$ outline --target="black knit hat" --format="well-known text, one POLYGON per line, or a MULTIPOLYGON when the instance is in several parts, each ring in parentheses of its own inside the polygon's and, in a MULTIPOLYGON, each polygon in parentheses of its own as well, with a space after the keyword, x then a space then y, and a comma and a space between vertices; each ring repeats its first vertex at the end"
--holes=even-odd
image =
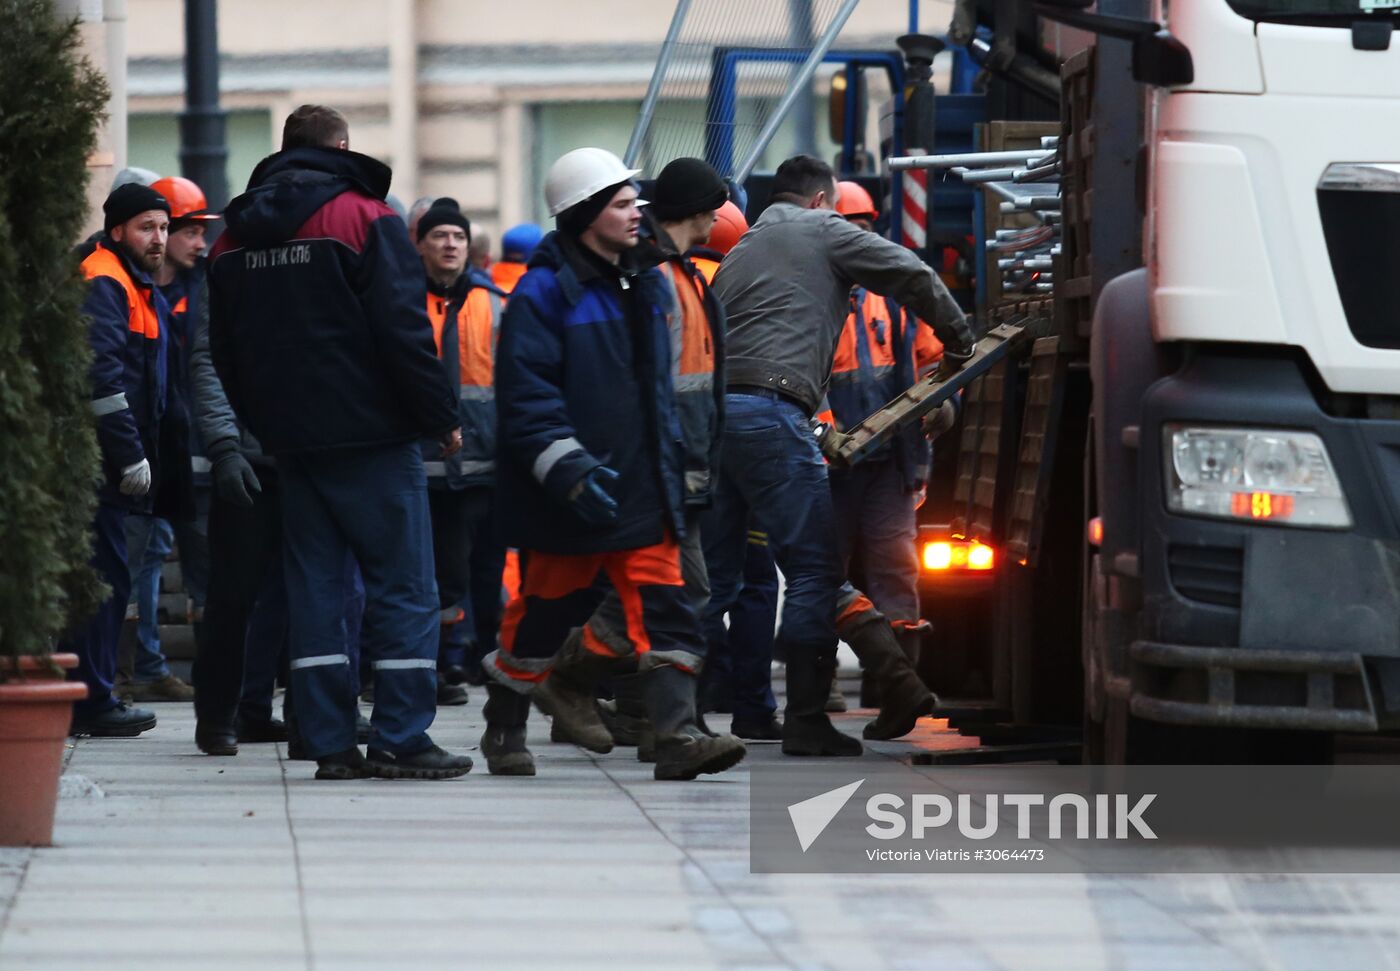
POLYGON ((160 210, 169 215, 171 211, 169 203, 163 195, 150 187, 135 183, 126 183, 114 189, 103 204, 104 218, 104 231, 108 233, 116 226, 124 223, 142 213, 151 210, 160 210))
POLYGON ((652 198, 652 213, 661 221, 677 221, 704 212, 719 209, 728 198, 728 190, 723 180, 712 166, 698 158, 683 157, 673 160, 665 166, 657 178, 652 198))
POLYGON ((435 200, 420 218, 417 227, 417 240, 421 241, 433 228, 443 225, 455 225, 466 233, 469 244, 471 237, 471 228, 469 220, 463 215, 457 201, 449 197, 443 197, 435 200))

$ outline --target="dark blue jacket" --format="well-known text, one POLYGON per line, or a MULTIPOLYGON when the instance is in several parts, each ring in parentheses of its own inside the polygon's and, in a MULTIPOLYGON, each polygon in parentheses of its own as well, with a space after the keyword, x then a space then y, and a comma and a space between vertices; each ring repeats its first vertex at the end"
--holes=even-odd
POLYGON ((169 307, 148 275, 133 264, 120 245, 104 236, 84 257, 80 270, 90 282, 82 312, 88 318, 91 349, 92 410, 97 417, 97 433, 105 478, 99 494, 102 501, 130 510, 151 511, 156 489, 141 499, 121 495, 118 489, 123 469, 148 458, 152 466, 153 481, 159 482, 160 425, 167 405, 167 362, 170 322, 169 307))
POLYGON ((336 149, 308 148, 279 152, 262 161, 251 176, 248 191, 231 202, 224 215, 227 228, 209 255, 210 341, 214 365, 233 410, 270 454, 391 444, 444 434, 458 425, 457 404, 437 356, 428 319, 422 265, 401 221, 383 201, 391 178, 388 167, 364 155, 336 149))
POLYGON ((500 450, 497 493, 505 541, 523 549, 563 554, 577 554, 640 548, 660 542, 669 530, 678 537, 683 533, 684 454, 672 383, 667 315, 672 299, 658 269, 641 270, 626 256, 619 273, 583 251, 578 243, 552 232, 541 243, 507 303, 497 351, 496 387, 500 450), (568 493, 587 472, 602 464, 618 471, 619 522, 609 527, 587 526, 567 502, 568 493))
POLYGON ((178 413, 178 419, 186 428, 194 484, 203 487, 211 485, 210 466, 194 417, 190 364, 194 322, 208 313, 208 294, 205 262, 201 259, 191 270, 178 269, 172 282, 159 288, 169 307, 171 317, 168 377, 168 413, 178 413))

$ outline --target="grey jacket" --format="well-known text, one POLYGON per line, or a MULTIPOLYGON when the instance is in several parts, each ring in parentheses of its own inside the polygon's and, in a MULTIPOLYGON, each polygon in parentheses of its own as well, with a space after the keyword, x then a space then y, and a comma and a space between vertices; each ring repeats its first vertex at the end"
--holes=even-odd
POLYGON ((197 303, 197 314, 192 326, 190 353, 190 381, 193 417, 205 445, 205 452, 212 463, 232 449, 240 449, 248 460, 254 464, 273 465, 273 460, 262 453, 260 445, 250 432, 238 422, 214 367, 210 351, 207 279, 202 277, 200 285, 205 291, 197 303))
POLYGON ((854 225, 834 211, 778 202, 768 208, 722 262, 713 285, 727 312, 727 385, 765 387, 802 401, 811 415, 821 403, 830 374, 835 347, 849 311, 849 295, 853 284, 890 298, 930 323, 949 354, 961 356, 970 350, 975 339, 968 321, 937 275, 910 250, 854 225))

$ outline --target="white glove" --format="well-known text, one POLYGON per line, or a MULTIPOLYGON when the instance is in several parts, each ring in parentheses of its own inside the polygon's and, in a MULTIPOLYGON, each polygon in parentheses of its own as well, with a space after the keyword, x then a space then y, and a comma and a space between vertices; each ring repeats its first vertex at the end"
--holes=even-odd
POLYGON ((151 468, 148 460, 143 458, 141 461, 123 469, 119 490, 122 494, 138 498, 143 497, 151 490, 151 468))

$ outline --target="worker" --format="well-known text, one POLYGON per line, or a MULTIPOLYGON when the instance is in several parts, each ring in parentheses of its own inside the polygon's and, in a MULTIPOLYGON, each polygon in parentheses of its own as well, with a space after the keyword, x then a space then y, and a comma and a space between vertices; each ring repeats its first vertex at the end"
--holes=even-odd
POLYGON ((438 620, 426 483, 418 439, 438 437, 445 457, 462 448, 457 401, 435 352, 420 262, 402 222, 383 201, 392 175, 387 165, 349 150, 349 130, 342 115, 328 107, 305 105, 291 113, 284 124, 282 150, 258 163, 246 192, 232 201, 224 214, 227 228, 210 254, 211 351, 217 374, 235 412, 277 462, 283 514, 283 554, 290 615, 291 677, 301 738, 320 779, 387 778, 445 779, 466 774, 473 763, 436 746, 427 733, 435 715, 438 620), (366 603, 361 649, 372 662, 376 685, 368 759, 356 746, 356 702, 344 635, 346 555, 353 554, 364 579, 366 603))
MULTIPOLYGON (((786 583, 781 634, 787 659, 787 700, 783 728, 783 752, 792 755, 827 756, 859 754, 862 745, 834 728, 825 710, 835 669, 837 599, 843 580, 827 471, 809 421, 823 398, 837 341, 847 315, 850 287, 857 284, 901 302, 932 323, 946 346, 943 367, 953 371, 972 355, 972 334, 963 315, 939 279, 909 250, 854 227, 834 211, 840 193, 830 166, 808 155, 785 160, 775 175, 770 205, 724 260, 714 280, 728 317, 726 421, 720 483, 712 518, 720 527, 704 534, 712 590, 710 631, 716 614, 734 601, 740 585, 749 528, 765 531, 786 583)), ((881 678, 884 704, 876 731, 885 736, 898 729, 909 732, 919 716, 933 710, 934 696, 915 679, 891 635, 888 643, 872 643, 870 666, 881 678)))
POLYGON ((716 213, 715 223, 707 241, 692 248, 689 254, 692 262, 708 284, 712 283, 721 261, 749 228, 743 213, 733 201, 727 200, 716 213))
MULTIPOLYGON (((668 291, 671 375, 684 450, 684 532, 681 544, 681 571, 689 604, 697 619, 702 615, 709 597, 699 519, 710 503, 723 419, 723 309, 686 253, 708 241, 720 206, 728 200, 726 183, 708 163, 698 158, 677 158, 666 165, 657 178, 644 222, 648 224, 633 254, 644 264, 659 266, 668 291)), ((585 648, 582 630, 571 634, 556 660, 553 672, 535 691, 535 702, 554 717, 553 727, 564 739, 601 753, 611 749, 614 739, 595 706, 596 687, 611 674, 613 696, 625 712, 645 718, 645 674, 637 674, 639 655, 629 637, 623 602, 616 589, 611 589, 586 626, 610 652, 585 648)))
POLYGON ((523 735, 530 694, 550 676, 556 654, 573 628, 582 625, 581 648, 611 658, 619 649, 589 618, 602 598, 593 581, 603 573, 623 602, 627 642, 637 653, 648 712, 656 733, 656 779, 685 779, 725 770, 744 758, 744 746, 731 736, 710 737, 696 724, 694 678, 705 648, 685 589, 681 563, 686 463, 672 377, 670 324, 674 295, 662 270, 640 266, 635 254, 641 217, 634 171, 605 149, 582 147, 554 162, 546 177, 545 198, 559 228, 544 238, 507 304, 498 350, 497 386, 500 432, 500 511, 506 542, 523 550, 522 592, 507 605, 498 648, 484 664, 491 677, 482 750, 492 771, 534 773, 523 735))
POLYGON ((207 311, 207 287, 204 277, 205 227, 219 216, 209 210, 204 194, 194 182, 178 176, 156 179, 150 186, 165 197, 172 209, 165 258, 152 277, 170 309, 167 421, 177 420, 186 430, 191 465, 179 471, 189 479, 192 507, 170 521, 151 516, 129 516, 126 525, 128 552, 140 620, 133 678, 118 691, 133 701, 191 701, 194 689, 171 672, 161 648, 156 614, 163 563, 173 544, 179 551, 182 582, 192 604, 190 618, 197 643, 204 635, 203 615, 209 569, 207 534, 209 467, 193 420, 189 376, 191 321, 207 311))
MULTIPOLYGON (((853 468, 829 470, 839 547, 847 572, 858 571, 870 601, 890 622, 910 666, 918 667, 921 637, 929 625, 920 619, 915 515, 925 490, 931 456, 927 439, 914 428, 853 468)), ((942 355, 942 345, 931 329, 891 300, 857 285, 850 291, 850 310, 836 347, 827 397, 836 428, 845 431, 855 426, 915 383, 917 373, 934 367, 942 355)), ((836 211, 865 232, 873 232, 878 213, 869 193, 857 182, 842 181, 836 211)), ((878 689, 869 671, 862 681, 861 706, 879 706, 878 689)), ((949 400, 940 409, 955 417, 955 405, 949 400)))
POLYGON ((522 223, 510 228, 502 237, 502 258, 491 266, 491 277, 496 286, 507 294, 513 290, 515 285, 525 272, 531 256, 543 237, 543 231, 532 223, 522 223))
MULTIPOLYGON (((495 348, 504 293, 467 272, 467 259, 473 227, 453 198, 439 198, 421 216, 417 224, 417 247, 427 278, 427 311, 437 351, 458 400, 463 437, 463 450, 443 459, 436 441, 423 442, 441 623, 439 646, 438 705, 461 705, 469 700, 464 685, 448 683, 444 675, 452 628, 465 620, 466 612, 458 605, 471 592, 472 547, 482 543, 495 544, 491 519, 493 486, 495 477, 496 423, 493 378, 495 348)), ((499 589, 499 572, 493 582, 499 589)))
POLYGON ((161 419, 165 409, 169 319, 168 306, 151 278, 164 261, 171 206, 160 193, 134 181, 115 188, 104 202, 104 233, 81 263, 81 272, 90 284, 83 306, 93 350, 91 407, 95 416, 103 470, 94 522, 94 568, 111 590, 92 617, 63 644, 80 658, 72 677, 87 684, 88 696, 74 705, 72 733, 106 737, 131 737, 153 728, 158 720, 152 712, 130 706, 113 695, 120 630, 131 588, 124 523, 129 514, 154 512, 160 472, 157 462, 161 419))

